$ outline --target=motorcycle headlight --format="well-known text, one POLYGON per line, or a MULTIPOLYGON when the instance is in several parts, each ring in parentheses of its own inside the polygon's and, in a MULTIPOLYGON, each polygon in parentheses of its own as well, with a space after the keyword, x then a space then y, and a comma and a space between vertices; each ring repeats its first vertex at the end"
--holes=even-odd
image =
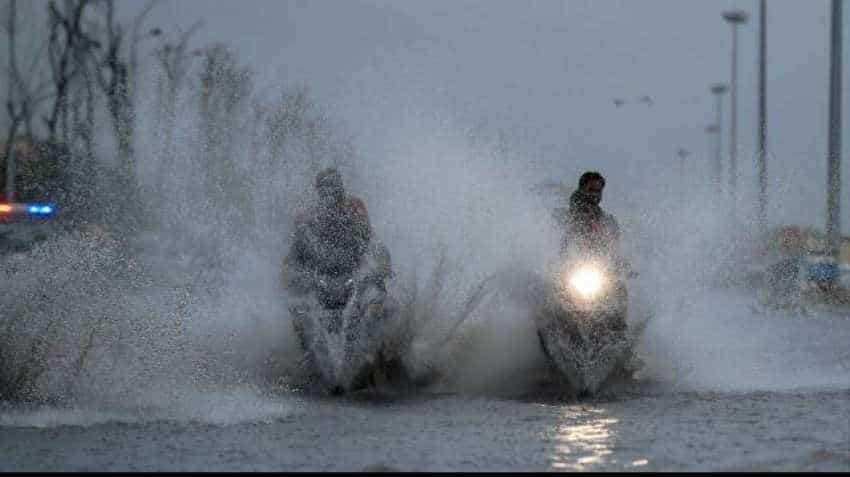
POLYGON ((599 268, 592 266, 582 266, 575 270, 569 275, 568 282, 570 288, 584 298, 593 298, 601 292, 605 284, 605 277, 603 273, 599 268))

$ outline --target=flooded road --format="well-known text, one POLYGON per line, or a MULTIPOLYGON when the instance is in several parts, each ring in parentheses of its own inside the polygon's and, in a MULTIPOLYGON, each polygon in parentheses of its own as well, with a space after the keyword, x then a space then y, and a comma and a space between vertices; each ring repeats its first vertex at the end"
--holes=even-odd
MULTIPOLYGON (((231 423, 214 414, 215 406, 189 420, 160 419, 144 412, 106 415, 77 411, 41 411, 4 413, 0 468, 4 471, 204 471, 354 471, 377 470, 424 471, 476 471, 643 470, 674 471, 850 471, 850 390, 787 392, 649 394, 573 403, 543 396, 514 399, 437 395, 410 397, 373 394, 340 400, 281 397, 262 399, 265 409, 253 416, 245 408, 229 410, 245 416, 245 422, 231 423)), ((226 401, 217 405, 226 410, 226 401)))
POLYGON ((850 471, 850 316, 843 310, 771 311, 743 293, 705 292, 669 306, 660 305, 644 334, 637 354, 645 365, 632 382, 609 390, 595 398, 579 401, 550 386, 529 387, 521 377, 527 372, 515 366, 511 374, 503 370, 522 360, 517 350, 534 346, 533 332, 523 335, 520 329, 490 324, 467 342, 465 360, 455 360, 455 379, 482 384, 479 388, 447 385, 411 393, 394 390, 367 391, 336 399, 292 390, 270 389, 250 382, 200 386, 173 370, 162 375, 164 382, 148 381, 133 392, 110 396, 110 390, 64 407, 0 407, 0 471, 357 471, 380 470, 419 471, 646 471, 850 471))

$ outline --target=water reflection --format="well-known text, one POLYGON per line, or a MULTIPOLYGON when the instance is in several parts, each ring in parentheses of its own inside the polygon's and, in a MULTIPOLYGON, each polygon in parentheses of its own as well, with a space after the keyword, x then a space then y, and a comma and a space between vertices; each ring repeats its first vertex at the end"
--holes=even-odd
POLYGON ((606 411, 602 409, 568 409, 563 410, 560 422, 556 428, 554 452, 550 457, 552 462, 551 467, 556 470, 587 470, 591 467, 606 463, 612 453, 614 433, 611 428, 620 421, 608 416, 606 411))

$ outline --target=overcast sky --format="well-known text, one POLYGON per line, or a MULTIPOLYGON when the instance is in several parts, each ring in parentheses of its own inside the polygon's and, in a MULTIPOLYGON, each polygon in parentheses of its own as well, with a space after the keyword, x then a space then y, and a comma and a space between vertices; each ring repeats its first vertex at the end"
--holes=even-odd
MULTIPOLYGON (((259 89, 308 85, 328 111, 345 122, 365 158, 392 154, 413 134, 432 135, 441 128, 503 130, 532 169, 558 180, 574 182, 582 169, 600 169, 609 179, 610 193, 621 200, 678 176, 676 151, 680 146, 692 151, 692 180, 707 179, 711 149, 704 128, 714 120, 714 101, 708 89, 712 83, 731 79, 731 31, 720 15, 726 8, 744 8, 756 17, 740 29, 739 129, 742 151, 739 158, 740 184, 753 189, 755 180, 757 1, 722 0, 574 0, 564 1, 448 0, 165 0, 151 14, 151 22, 171 32, 205 19, 205 27, 193 38, 196 46, 219 40, 231 44, 258 75, 259 89), (613 105, 614 97, 626 100, 620 108, 613 105), (638 101, 645 94, 653 100, 652 105, 638 101)), ((774 222, 795 222, 822 227, 825 208, 829 3, 825 0, 769 0, 768 5, 768 54, 770 219, 774 222)), ((844 94, 842 228, 850 231, 850 168, 846 160, 850 146, 850 76, 847 72, 849 31, 844 11, 844 94)), ((122 4, 128 15, 142 6, 141 1, 122 4)), ((752 190, 743 192, 743 200, 752 199, 752 190)))

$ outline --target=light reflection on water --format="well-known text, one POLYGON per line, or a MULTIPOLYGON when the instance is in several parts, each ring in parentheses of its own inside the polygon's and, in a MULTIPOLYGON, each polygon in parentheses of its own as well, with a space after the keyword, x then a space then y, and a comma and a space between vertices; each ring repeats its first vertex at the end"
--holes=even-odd
POLYGON ((592 466, 606 463, 609 455, 613 453, 614 434, 612 427, 618 423, 618 419, 606 417, 606 411, 602 409, 583 409, 578 412, 568 409, 562 413, 562 422, 557 425, 556 442, 553 453, 550 457, 552 470, 589 470, 592 466))

